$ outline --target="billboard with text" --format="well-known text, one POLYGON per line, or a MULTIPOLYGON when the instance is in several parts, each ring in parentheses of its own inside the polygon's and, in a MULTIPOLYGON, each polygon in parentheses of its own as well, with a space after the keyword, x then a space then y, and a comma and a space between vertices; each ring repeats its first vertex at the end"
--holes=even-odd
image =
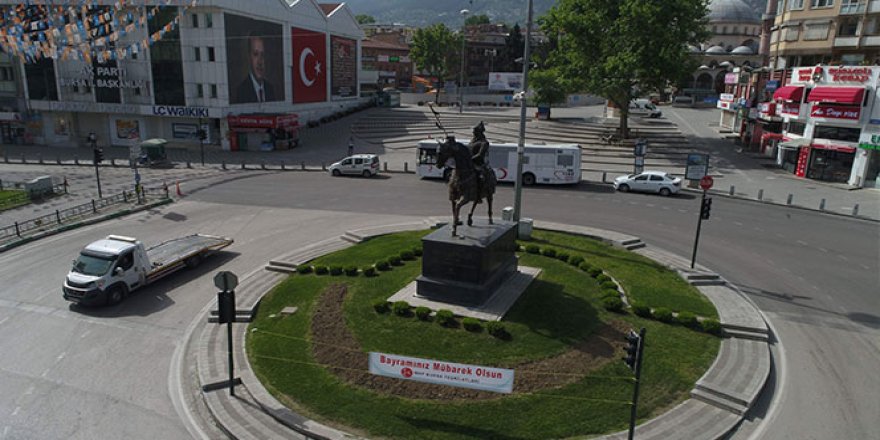
POLYGON ((355 40, 336 36, 331 36, 331 55, 332 59, 331 80, 331 94, 335 97, 351 97, 356 96, 357 90, 357 48, 355 40))

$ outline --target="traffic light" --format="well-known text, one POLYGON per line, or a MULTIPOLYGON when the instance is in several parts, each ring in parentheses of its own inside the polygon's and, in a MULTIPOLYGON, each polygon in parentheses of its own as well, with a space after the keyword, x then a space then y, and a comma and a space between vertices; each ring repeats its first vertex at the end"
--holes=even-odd
POLYGON ((100 163, 104 160, 104 156, 103 149, 98 147, 97 147, 93 149, 94 157, 94 162, 96 165, 100 163))
POLYGON ((207 139, 207 134, 206 130, 203 129, 199 129, 197 132, 197 136, 199 140, 203 141, 207 139))
POLYGON ((705 220, 710 218, 710 214, 712 199, 708 197, 702 200, 701 208, 700 213, 701 218, 705 220))
POLYGON ((638 361, 639 351, 639 347, 641 343, 641 336, 633 330, 630 330, 626 337, 627 345, 625 348, 626 355, 623 359, 630 369, 635 372, 638 361))

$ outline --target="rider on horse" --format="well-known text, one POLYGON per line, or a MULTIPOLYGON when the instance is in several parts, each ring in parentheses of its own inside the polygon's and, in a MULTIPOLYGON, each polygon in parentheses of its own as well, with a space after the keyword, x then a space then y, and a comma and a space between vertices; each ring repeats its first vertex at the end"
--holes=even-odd
MULTIPOLYGON (((474 166, 477 172, 478 188, 478 194, 481 194, 483 186, 488 178, 490 172, 494 172, 489 166, 486 156, 490 145, 484 133, 485 127, 482 121, 474 127, 473 132, 474 135, 469 146, 471 153, 474 166)), ((480 199, 477 203, 481 203, 480 199)))

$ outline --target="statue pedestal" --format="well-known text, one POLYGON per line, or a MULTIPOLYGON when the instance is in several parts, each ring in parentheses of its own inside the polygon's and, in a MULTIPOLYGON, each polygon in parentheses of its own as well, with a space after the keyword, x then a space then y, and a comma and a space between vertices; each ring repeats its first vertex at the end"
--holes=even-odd
POLYGON ((471 306, 484 304, 494 292, 506 279, 517 271, 517 259, 515 253, 517 232, 515 222, 499 222, 493 225, 482 219, 476 220, 474 226, 458 226, 459 237, 452 237, 452 225, 447 225, 428 235, 423 238, 422 274, 416 280, 417 286, 416 295, 434 301, 471 306))

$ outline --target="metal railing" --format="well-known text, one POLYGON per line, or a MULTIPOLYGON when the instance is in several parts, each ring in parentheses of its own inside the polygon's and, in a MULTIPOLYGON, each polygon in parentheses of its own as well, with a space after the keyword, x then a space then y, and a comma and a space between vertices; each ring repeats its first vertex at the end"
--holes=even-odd
POLYGON ((149 200, 159 200, 169 197, 167 186, 158 188, 143 188, 140 194, 130 191, 126 191, 110 196, 98 199, 93 199, 86 203, 63 209, 56 210, 52 213, 19 222, 15 222, 11 225, 0 227, 0 243, 22 238, 40 231, 59 226, 94 215, 112 206, 127 203, 144 203, 149 200))

